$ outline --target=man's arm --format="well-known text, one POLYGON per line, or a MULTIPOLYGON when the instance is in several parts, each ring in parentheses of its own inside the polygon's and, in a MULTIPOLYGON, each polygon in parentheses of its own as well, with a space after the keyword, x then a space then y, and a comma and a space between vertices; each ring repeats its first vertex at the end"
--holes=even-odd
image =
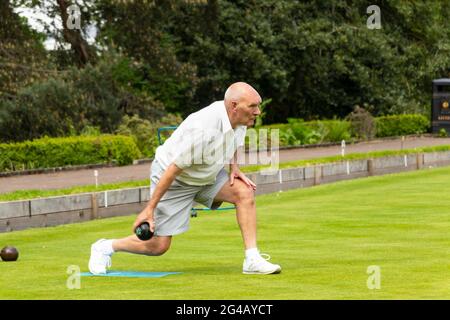
POLYGON ((155 225, 153 217, 153 212, 159 202, 172 183, 175 179, 182 171, 177 165, 171 164, 163 174, 160 179, 160 180, 156 186, 151 198, 145 209, 139 214, 133 226, 133 232, 139 225, 145 221, 150 224, 150 230, 154 233, 155 225))

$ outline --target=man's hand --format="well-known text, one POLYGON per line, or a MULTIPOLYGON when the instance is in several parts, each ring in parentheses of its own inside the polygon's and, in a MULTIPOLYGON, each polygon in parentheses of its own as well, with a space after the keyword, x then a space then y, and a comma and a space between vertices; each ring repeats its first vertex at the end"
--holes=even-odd
POLYGON ((162 197, 175 179, 177 175, 181 173, 182 169, 173 163, 167 169, 162 175, 159 181, 156 186, 148 205, 137 217, 133 226, 133 234, 136 228, 143 222, 148 222, 150 227, 150 231, 153 232, 155 231, 155 227, 154 216, 153 212, 162 197))
POLYGON ((133 225, 132 233, 133 232, 134 233, 137 227, 144 222, 148 222, 150 227, 150 230, 153 234, 155 230, 155 224, 153 216, 153 209, 147 206, 137 217, 133 225))
POLYGON ((236 178, 242 180, 250 189, 255 190, 256 190, 256 184, 246 177, 244 173, 242 173, 237 165, 231 165, 230 172, 230 185, 231 187, 234 183, 234 181, 236 178))

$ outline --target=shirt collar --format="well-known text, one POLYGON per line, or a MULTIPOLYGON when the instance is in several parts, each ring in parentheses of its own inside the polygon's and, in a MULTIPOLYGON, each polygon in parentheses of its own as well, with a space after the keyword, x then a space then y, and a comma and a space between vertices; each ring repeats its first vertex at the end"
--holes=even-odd
POLYGON ((224 133, 230 131, 228 130, 233 130, 227 113, 224 101, 222 101, 221 110, 222 132, 223 131, 224 133))

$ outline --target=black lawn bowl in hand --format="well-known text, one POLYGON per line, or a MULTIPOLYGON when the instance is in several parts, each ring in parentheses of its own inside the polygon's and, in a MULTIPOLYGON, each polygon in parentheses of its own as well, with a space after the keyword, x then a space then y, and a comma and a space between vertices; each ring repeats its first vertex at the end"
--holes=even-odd
POLYGON ((141 224, 136 228, 135 233, 139 239, 144 241, 148 240, 152 238, 153 234, 150 230, 150 227, 148 222, 145 222, 141 224))
POLYGON ((3 248, 0 253, 1 259, 4 261, 16 261, 18 258, 19 254, 18 250, 15 247, 7 246, 3 248))

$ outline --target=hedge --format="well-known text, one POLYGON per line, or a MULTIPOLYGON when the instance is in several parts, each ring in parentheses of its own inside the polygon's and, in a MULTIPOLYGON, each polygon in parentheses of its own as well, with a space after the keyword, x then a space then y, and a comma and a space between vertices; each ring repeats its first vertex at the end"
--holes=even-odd
POLYGON ((18 143, 4 144, 0 144, 0 171, 12 171, 33 169, 59 167, 64 166, 90 164, 99 164, 115 162, 120 165, 126 165, 132 163, 134 159, 140 158, 141 154, 134 141, 131 137, 116 135, 101 135, 99 136, 84 136, 57 138, 49 138, 47 137, 18 143))
POLYGON ((425 133, 429 130, 430 126, 430 122, 429 118, 419 114, 407 114, 403 115, 396 115, 384 116, 375 118, 376 126, 376 137, 384 137, 399 136, 411 134, 418 134, 425 133))

